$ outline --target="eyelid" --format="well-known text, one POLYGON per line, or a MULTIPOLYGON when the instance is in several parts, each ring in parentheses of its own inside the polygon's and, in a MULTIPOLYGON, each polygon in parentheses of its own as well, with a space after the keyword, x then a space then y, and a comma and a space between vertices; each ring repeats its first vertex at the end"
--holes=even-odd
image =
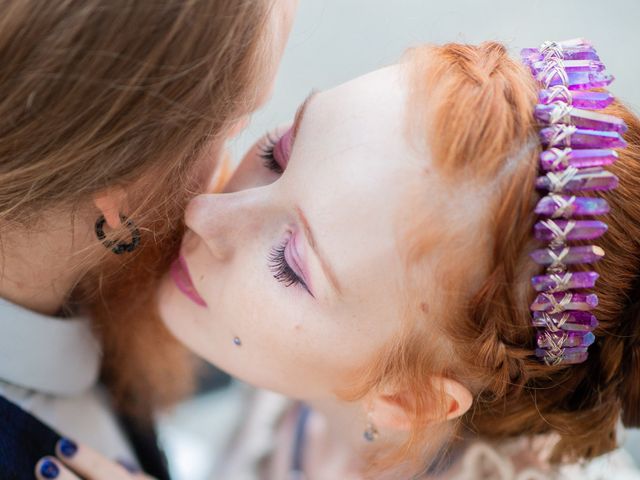
POLYGON ((274 278, 288 287, 295 285, 299 285, 301 287, 314 298, 316 298, 309 286, 307 276, 305 270, 300 264, 299 256, 297 251, 291 252, 294 243, 292 242, 293 234, 290 233, 280 246, 272 248, 268 258, 270 269, 274 278))
POLYGON ((273 154, 276 160, 282 169, 286 169, 290 156, 293 144, 293 128, 289 128, 278 140, 275 145, 273 149, 273 154))
POLYGON ((290 240, 289 245, 291 251, 290 254, 292 258, 292 265, 303 280, 306 286, 311 290, 311 282, 310 282, 308 269, 306 268, 306 264, 300 249, 301 249, 300 244, 302 243, 300 237, 300 231, 292 235, 290 240))

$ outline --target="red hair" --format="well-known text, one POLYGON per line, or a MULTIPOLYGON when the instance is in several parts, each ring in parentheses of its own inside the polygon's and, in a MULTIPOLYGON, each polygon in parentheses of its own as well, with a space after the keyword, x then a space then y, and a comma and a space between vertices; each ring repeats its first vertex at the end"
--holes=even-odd
POLYGON ((595 313, 601 324, 595 331, 597 342, 584 365, 545 366, 532 356, 535 340, 528 307, 535 296, 528 279, 539 270, 527 256, 535 246, 531 238, 537 195, 534 186, 540 149, 533 114, 538 88, 526 67, 508 56, 505 46, 489 41, 478 46, 453 44, 412 49, 406 57, 411 89, 408 121, 410 130, 424 138, 435 169, 446 183, 461 191, 463 181, 485 193, 486 205, 476 225, 452 225, 444 239, 436 240, 427 227, 431 219, 415 218, 408 235, 412 246, 406 260, 414 285, 408 310, 411 320, 400 339, 396 338, 360 376, 346 398, 357 399, 379 386, 391 382, 410 392, 414 430, 406 444, 378 460, 376 467, 384 468, 411 459, 421 461, 429 427, 425 427, 440 397, 428 381, 434 374, 456 378, 474 393, 474 404, 456 426, 499 441, 510 437, 556 432, 560 439, 551 460, 564 461, 591 458, 616 447, 616 425, 621 415, 627 426, 638 426, 640 418, 640 208, 640 120, 618 102, 608 108, 609 112, 624 119, 629 127, 625 137, 629 144, 611 170, 621 179, 618 190, 602 194, 611 204, 608 233, 598 242, 608 255, 594 267, 601 276, 596 289, 601 302, 595 313), (462 261, 452 261, 452 257, 433 259, 435 246, 443 240, 456 247, 462 261), (420 274, 426 264, 435 264, 439 288, 426 284, 420 274), (488 232, 473 231, 479 225, 488 232))

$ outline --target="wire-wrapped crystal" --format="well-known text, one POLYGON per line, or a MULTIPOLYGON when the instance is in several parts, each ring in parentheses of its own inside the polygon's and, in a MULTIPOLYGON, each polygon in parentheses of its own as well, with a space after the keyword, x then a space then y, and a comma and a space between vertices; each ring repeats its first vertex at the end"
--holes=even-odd
POLYGON ((595 287, 598 275, 595 271, 570 270, 574 265, 595 263, 604 256, 604 251, 596 245, 572 245, 571 242, 597 239, 607 231, 607 224, 587 217, 608 214, 609 206, 603 198, 577 195, 581 192, 610 190, 618 186, 618 178, 604 168, 617 160, 618 154, 615 149, 624 148, 626 143, 622 136, 627 128, 622 118, 596 111, 610 106, 615 98, 607 91, 591 89, 608 86, 613 80, 590 42, 579 38, 565 41, 543 43, 539 48, 526 48, 521 51, 522 59, 540 85, 534 116, 540 125, 539 138, 544 149, 539 158, 540 175, 536 180, 536 188, 548 192, 536 205, 535 213, 540 217, 534 227, 534 237, 547 245, 530 253, 531 257, 537 264, 545 267, 546 273, 532 277, 532 286, 538 294, 531 305, 532 324, 536 329, 536 356, 549 365, 581 363, 588 358, 588 347, 596 340, 593 331, 599 323, 591 311, 598 306, 598 295, 587 291, 595 287))

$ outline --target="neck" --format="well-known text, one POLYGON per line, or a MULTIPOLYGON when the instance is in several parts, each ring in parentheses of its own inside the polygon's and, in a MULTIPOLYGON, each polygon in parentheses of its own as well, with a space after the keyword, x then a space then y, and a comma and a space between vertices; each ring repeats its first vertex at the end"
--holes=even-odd
POLYGON ((0 251, 0 297, 34 311, 48 315, 58 314, 83 273, 79 257, 88 253, 88 247, 91 243, 90 231, 76 216, 76 221, 61 222, 53 220, 65 217, 58 215, 40 219, 34 226, 5 229, 1 236, 0 251))
POLYGON ((366 420, 357 406, 351 406, 331 401, 308 402, 312 410, 308 420, 305 435, 305 447, 303 453, 303 460, 306 479, 326 478, 357 479, 363 471, 368 452, 374 447, 363 440, 363 436, 366 420))
MULTIPOLYGON (((304 458, 305 475, 310 479, 337 478, 355 480, 365 478, 371 459, 380 457, 383 453, 401 445, 408 437, 408 432, 400 432, 379 428, 379 438, 371 443, 364 440, 364 432, 367 427, 367 419, 360 404, 346 404, 333 401, 310 402, 312 413, 307 424, 304 458)), ((447 432, 434 433, 429 439, 432 447, 425 455, 424 460, 436 455, 448 437, 447 432)), ((375 478, 399 478, 397 469, 386 473, 376 473, 375 478)), ((410 473, 400 478, 411 477, 410 473)))

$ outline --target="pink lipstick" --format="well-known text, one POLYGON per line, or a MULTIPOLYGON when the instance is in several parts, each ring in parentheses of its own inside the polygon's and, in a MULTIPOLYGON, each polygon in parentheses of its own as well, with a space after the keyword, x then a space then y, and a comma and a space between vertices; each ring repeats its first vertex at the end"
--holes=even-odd
POLYGON ((208 306, 196 290, 191 278, 189 272, 186 262, 183 256, 181 254, 172 264, 170 270, 170 275, 178 289, 187 297, 199 306, 206 307, 208 306))

